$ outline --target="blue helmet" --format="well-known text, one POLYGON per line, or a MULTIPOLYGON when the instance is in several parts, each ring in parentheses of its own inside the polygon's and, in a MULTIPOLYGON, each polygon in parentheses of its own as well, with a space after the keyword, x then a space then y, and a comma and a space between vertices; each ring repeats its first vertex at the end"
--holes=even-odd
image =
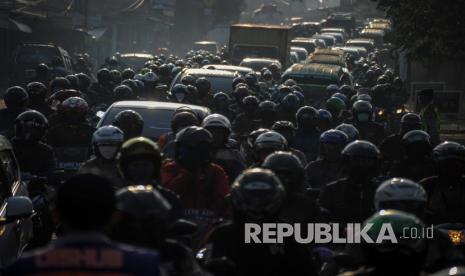
POLYGON ((331 95, 338 92, 339 90, 339 89, 338 85, 334 84, 331 84, 326 87, 326 92, 330 95, 331 95))
POLYGON ((345 102, 347 102, 347 96, 339 92, 335 93, 330 97, 335 97, 340 99, 344 101, 345 102))
POLYGON ((340 144, 344 145, 347 144, 349 138, 348 137, 345 133, 339 130, 338 130, 331 129, 324 132, 320 135, 320 143, 329 144, 340 144))
POLYGON ((332 114, 327 110, 323 109, 319 109, 318 111, 318 115, 319 119, 323 119, 330 120, 332 119, 332 114))

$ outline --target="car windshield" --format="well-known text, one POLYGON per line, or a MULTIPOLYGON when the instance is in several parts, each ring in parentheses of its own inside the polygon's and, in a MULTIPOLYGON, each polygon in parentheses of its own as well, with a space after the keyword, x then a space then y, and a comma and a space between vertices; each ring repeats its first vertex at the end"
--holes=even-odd
POLYGON ((42 63, 51 64, 53 57, 60 56, 59 52, 56 48, 52 47, 44 46, 25 46, 20 49, 17 55, 16 59, 16 63, 21 64, 38 64, 42 63))
POLYGON ((308 53, 310 53, 314 52, 316 47, 314 43, 301 41, 292 41, 290 46, 301 47, 306 49, 308 53))
POLYGON ((144 67, 145 63, 150 59, 143 57, 131 56, 133 57, 122 57, 120 58, 120 62, 125 66, 123 67, 128 67, 134 70, 138 70, 144 67))
MULTIPOLYGON (((268 58, 277 59, 278 57, 278 51, 277 47, 257 46, 239 45, 234 47, 234 52, 232 56, 233 56, 235 60, 240 61, 244 59, 245 58, 268 58)), ((240 65, 243 66, 249 67, 251 66, 244 65, 240 65)))
POLYGON ((143 136, 148 137, 152 139, 157 140, 160 135, 171 131, 171 122, 172 116, 175 110, 173 109, 156 109, 152 108, 130 107, 112 107, 108 112, 100 125, 102 126, 112 124, 115 117, 118 113, 124 110, 133 110, 137 112, 143 117, 144 121, 144 125, 143 136))

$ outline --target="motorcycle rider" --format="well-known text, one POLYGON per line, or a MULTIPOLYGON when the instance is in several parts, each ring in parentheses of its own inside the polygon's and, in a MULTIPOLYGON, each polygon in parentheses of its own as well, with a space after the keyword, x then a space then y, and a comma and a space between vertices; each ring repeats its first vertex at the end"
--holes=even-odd
POLYGON ((162 152, 163 159, 175 159, 175 138, 177 133, 183 129, 190 126, 199 126, 200 124, 198 119, 193 112, 185 111, 175 112, 171 121, 171 132, 165 134, 159 139, 158 144, 162 152))
POLYGON ((289 121, 293 123, 296 123, 296 114, 301 104, 300 99, 293 93, 286 95, 283 99, 278 105, 278 110, 277 108, 278 116, 278 120, 287 121, 289 121))
POLYGON ((47 100, 48 89, 45 85, 39 82, 32 82, 26 85, 26 91, 29 97, 29 108, 36 110, 43 114, 45 117, 49 118, 52 113, 54 113, 54 112, 48 104, 46 100, 47 100))
POLYGON ((242 112, 237 115, 232 123, 232 128, 235 134, 239 136, 243 136, 248 134, 259 126, 259 99, 254 96, 248 96, 243 98, 241 106, 242 112))
POLYGON ((361 140, 357 140, 347 145, 341 153, 347 170, 347 177, 328 184, 320 195, 320 202, 321 206, 329 211, 333 221, 341 223, 350 222, 361 222, 369 217, 374 212, 373 199, 377 186, 377 182, 373 178, 377 176, 380 165, 380 153, 378 148, 370 142, 361 140))
POLYGON ((296 134, 294 140, 293 146, 304 153, 308 162, 316 160, 318 155, 319 145, 319 140, 320 132, 317 127, 319 114, 317 110, 310 106, 303 106, 297 111, 296 116, 297 127, 296 134))
POLYGON ((296 133, 296 129, 294 125, 290 122, 288 121, 278 121, 274 123, 272 127, 272 131, 274 131, 280 134, 286 139, 288 147, 287 146, 287 151, 291 152, 298 157, 303 166, 307 166, 307 160, 305 154, 301 151, 293 147, 293 146, 295 139, 296 133))
POLYGON ((346 134, 339 130, 329 130, 322 133, 320 137, 320 154, 318 159, 308 164, 305 168, 308 183, 311 188, 316 189, 324 190, 328 184, 346 176, 346 172, 341 153, 342 151, 348 143, 348 138, 346 134))
POLYGON ((124 140, 124 133, 119 128, 109 125, 101 127, 94 132, 92 139, 92 148, 94 155, 91 159, 82 164, 78 172, 82 174, 90 173, 99 175, 104 177, 111 181, 116 190, 124 186, 125 183, 118 169, 116 159, 124 140))
POLYGON ((332 115, 328 110, 324 109, 319 109, 318 112, 317 123, 317 127, 320 132, 323 132, 327 130, 331 129, 332 124, 332 115))
POLYGON ((36 66, 35 71, 34 82, 40 82, 44 84, 44 85, 48 85, 49 84, 51 80, 50 71, 49 67, 44 63, 41 63, 36 66))
POLYGON ((402 138, 402 145, 401 149, 404 154, 400 162, 394 165, 389 173, 389 176, 396 177, 404 177, 415 181, 419 181, 427 177, 434 175, 434 166, 432 156, 432 148, 429 135, 425 132, 421 130, 413 130, 406 133, 402 138))
POLYGON ((213 162, 221 166, 225 171, 231 183, 246 167, 245 159, 240 152, 229 144, 229 136, 231 132, 231 124, 225 116, 218 114, 212 114, 204 118, 202 123, 202 127, 209 131, 212 135, 213 139, 212 145, 213 149, 213 162))
POLYGON ((91 102, 96 105, 101 104, 105 104, 110 105, 113 98, 112 96, 112 92, 115 85, 114 85, 111 73, 108 69, 102 67, 97 73, 97 82, 91 85, 90 90, 95 91, 95 99, 91 99, 91 102))
POLYGON ((359 100, 354 103, 352 108, 353 124, 358 130, 360 134, 360 139, 366 140, 376 145, 378 145, 385 137, 385 132, 384 127, 380 124, 376 122, 372 121, 373 117, 373 108, 371 104, 366 101, 359 100))
POLYGON ((197 97, 199 104, 206 107, 211 108, 213 107, 213 97, 211 94, 211 84, 209 80, 204 77, 200 77, 202 78, 198 78, 195 82, 195 85, 197 89, 198 92, 197 97))
POLYGON ((285 198, 285 190, 279 179, 269 169, 256 168, 247 170, 237 178, 231 189, 231 199, 233 211, 233 220, 219 225, 209 234, 205 248, 201 251, 207 260, 224 257, 234 262, 237 271, 234 275, 254 276, 291 275, 317 275, 307 246, 298 244, 292 239, 285 239, 282 244, 270 243, 244 243, 244 224, 249 223, 273 223, 280 222, 279 215, 281 207, 285 198))
POLYGON ((264 101, 259 104, 260 128, 271 128, 277 118, 277 106, 274 102, 270 101, 264 101))
POLYGON ((217 93, 213 96, 213 101, 212 112, 215 113, 220 114, 226 117, 231 121, 233 121, 235 117, 236 113, 235 115, 229 108, 230 101, 230 97, 225 93, 221 92, 217 93))
POLYGON ((288 145, 285 137, 278 133, 274 131, 266 131, 266 132, 259 134, 253 143, 253 147, 254 163, 251 167, 260 166, 266 158, 272 153, 276 151, 280 151, 287 150, 288 145))
POLYGON ((112 124, 122 130, 124 134, 124 142, 132 138, 141 136, 143 131, 144 125, 144 121, 141 115, 135 111, 131 110, 123 110, 116 115, 114 119, 112 124))
POLYGON ((162 275, 159 268, 159 252, 131 248, 112 243, 105 235, 105 230, 109 225, 115 210, 115 197, 113 188, 110 182, 104 178, 89 174, 75 176, 59 187, 54 211, 58 220, 64 230, 64 234, 58 237, 49 247, 28 255, 24 255, 2 271, 2 275, 30 275, 63 274, 70 275, 74 274, 83 275, 99 274, 104 275, 112 274, 123 275, 162 275), (73 254, 73 258, 61 258, 68 255, 73 254), (112 260, 105 260, 108 256, 112 260))
POLYGON ((0 134, 4 135, 5 137, 10 138, 14 136, 14 128, 13 130, 14 123, 18 115, 29 109, 27 107, 29 103, 29 97, 27 93, 23 88, 18 86, 14 86, 7 89, 3 97, 6 108, 0 110, 0 134))
POLYGON ((465 223, 465 217, 462 211, 465 205, 465 179, 463 175, 463 170, 465 167, 465 147, 459 143, 446 141, 435 147, 433 151, 433 158, 436 171, 435 175, 420 181, 420 183, 425 189, 428 195, 428 210, 430 214, 431 223, 437 224, 446 223, 465 223))
POLYGON ((179 195, 185 209, 185 217, 199 224, 199 232, 203 231, 219 217, 223 215, 224 202, 224 198, 229 192, 228 177, 222 168, 212 162, 212 145, 213 139, 211 133, 207 130, 201 127, 195 126, 190 126, 183 129, 176 134, 175 145, 175 156, 174 160, 164 164, 161 171, 161 181, 163 186, 173 191, 179 195))
POLYGON ((113 91, 113 101, 117 102, 118 101, 125 101, 136 100, 135 95, 135 94, 132 89, 128 86, 124 85, 118 85, 120 86, 116 86, 113 91))
POLYGON ((357 128, 350 124, 342 123, 344 124, 341 124, 334 129, 339 130, 345 133, 348 137, 348 143, 350 143, 356 140, 359 140, 360 138, 359 132, 358 132, 357 128))
POLYGON ((331 114, 331 123, 330 127, 332 128, 342 123, 344 119, 343 118, 342 114, 345 109, 346 111, 346 105, 342 99, 335 97, 331 97, 326 101, 325 105, 325 109, 329 111, 331 114))
POLYGON ((421 120, 420 116, 414 113, 407 113, 401 117, 400 126, 399 132, 391 135, 384 139, 379 146, 382 155, 383 163, 383 171, 387 172, 392 169, 393 165, 400 162, 403 157, 402 146, 402 137, 408 132, 412 130, 421 130, 421 120))

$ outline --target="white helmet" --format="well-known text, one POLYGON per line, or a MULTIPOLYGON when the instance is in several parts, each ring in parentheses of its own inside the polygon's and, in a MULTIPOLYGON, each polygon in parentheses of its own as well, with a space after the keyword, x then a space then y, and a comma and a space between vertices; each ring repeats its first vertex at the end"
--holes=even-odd
POLYGON ((343 132, 348 136, 349 140, 349 142, 352 142, 359 139, 360 135, 359 132, 356 127, 351 124, 342 123, 334 129, 339 130, 343 132))
POLYGON ((204 119, 202 122, 202 127, 206 128, 211 127, 219 127, 229 129, 227 130, 231 131, 231 124, 228 118, 220 114, 211 114, 204 118, 204 119))
POLYGON ((155 73, 150 71, 151 72, 148 72, 143 75, 143 80, 141 81, 146 82, 157 82, 159 79, 157 75, 155 73))
POLYGON ((274 131, 269 131, 259 135, 255 141, 254 144, 255 151, 258 151, 264 149, 286 150, 287 146, 287 141, 284 136, 274 131))
POLYGON ((416 183, 408 179, 402 178, 393 178, 383 182, 377 189, 374 197, 375 207, 378 211, 381 209, 380 205, 385 202, 404 201, 427 202, 427 194, 423 187, 416 183))
POLYGON ((115 158, 124 140, 124 133, 116 126, 109 125, 107 126, 103 126, 96 130, 93 135, 92 140, 93 149, 95 154, 99 157, 109 160, 115 158))

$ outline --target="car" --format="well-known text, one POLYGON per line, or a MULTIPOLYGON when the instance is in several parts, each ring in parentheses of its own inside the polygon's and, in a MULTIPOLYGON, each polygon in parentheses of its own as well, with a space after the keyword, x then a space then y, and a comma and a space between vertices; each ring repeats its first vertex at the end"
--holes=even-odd
POLYGON ((299 59, 299 62, 305 61, 307 59, 308 55, 308 53, 306 49, 301 47, 291 47, 291 52, 295 52, 297 55, 299 59))
POLYGON ((347 40, 348 36, 347 32, 342 28, 322 28, 320 31, 320 33, 324 34, 325 33, 340 33, 343 37, 344 40, 347 40))
POLYGON ((35 70, 38 64, 45 63, 50 67, 54 58, 58 57, 65 72, 69 73, 73 73, 73 64, 72 59, 66 50, 59 46, 52 44, 29 43, 20 45, 16 48, 12 56, 12 74, 10 77, 11 84, 24 85, 32 81, 35 77, 35 70))
POLYGON ((356 56, 356 59, 358 59, 362 57, 366 57, 367 53, 367 50, 363 47, 347 46, 343 46, 345 47, 338 47, 335 49, 340 49, 354 56, 356 56))
POLYGON ((300 47, 306 49, 306 50, 308 54, 314 52, 317 47, 317 43, 316 43, 315 39, 305 38, 299 38, 292 39, 290 43, 291 47, 300 47))
POLYGON ((325 41, 326 47, 331 47, 335 46, 336 42, 336 38, 333 36, 325 34, 318 34, 316 35, 315 35, 311 38, 317 39, 321 39, 325 41))
POLYGON ((26 184, 22 181, 19 167, 11 145, 7 138, 0 135, 0 227, 0 266, 3 266, 20 256, 33 236, 33 230, 31 217, 33 216, 33 206, 31 200, 27 197, 28 195, 26 184))
POLYGON ((334 37, 336 41, 336 45, 343 45, 345 42, 344 36, 342 34, 338 33, 332 33, 328 32, 326 33, 322 33, 325 35, 329 35, 334 37))
POLYGON ((352 47, 362 47, 366 49, 368 53, 373 52, 375 49, 375 43, 373 39, 362 38, 358 38, 356 39, 351 39, 347 41, 345 46, 352 47))
POLYGON ((258 72, 259 71, 263 68, 268 66, 273 63, 278 64, 279 68, 282 68, 282 66, 278 59, 258 58, 244 58, 239 65, 240 66, 248 67, 253 69, 253 70, 258 72))
POLYGON ((177 75, 173 80, 171 84, 171 88, 176 84, 181 83, 182 78, 187 75, 191 75, 197 78, 204 77, 210 81, 211 85, 211 91, 214 95, 219 92, 232 93, 232 83, 234 79, 240 75, 231 71, 211 69, 199 68, 185 68, 179 73, 177 75))
POLYGON ((142 135, 155 141, 157 141, 160 135, 171 131, 171 120, 175 110, 181 107, 186 106, 191 108, 195 111, 201 121, 205 117, 210 114, 210 110, 208 108, 200 106, 175 103, 152 101, 121 101, 112 104, 105 112, 97 125, 97 128, 103 126, 112 124, 116 115, 123 110, 133 110, 139 113, 144 118, 144 127, 142 135))
POLYGON ((201 68, 205 69, 209 69, 220 70, 228 71, 232 72, 237 73, 244 76, 245 75, 248 73, 254 72, 255 71, 251 68, 247 67, 230 65, 216 64, 207 64, 209 65, 205 65, 201 68))
POLYGON ((384 41, 385 31, 380 29, 375 29, 365 28, 361 31, 360 36, 361 38, 372 39, 373 39, 375 44, 377 47, 381 47, 384 45, 384 41))
POLYGON ((351 47, 337 47, 332 49, 338 49, 344 51, 344 54, 347 56, 351 56, 353 60, 359 60, 361 57, 359 50, 351 47))
POLYGON ((353 83, 351 76, 347 69, 341 66, 313 63, 307 64, 294 64, 282 74, 281 82, 284 82, 288 79, 294 79, 302 89, 306 100, 314 103, 326 97, 326 87, 331 84, 341 85, 346 84, 352 85, 353 83))
POLYGON ((215 53, 219 52, 219 47, 216 41, 198 41, 194 43, 194 50, 199 51, 197 50, 202 50, 207 51, 213 54, 217 54, 215 53))
POLYGON ((140 69, 144 68, 146 62, 153 59, 154 57, 153 55, 145 53, 123 53, 119 58, 119 62, 122 66, 126 68, 130 68, 136 71, 140 70, 140 69))
POLYGON ((312 63, 323 64, 332 65, 336 65, 344 67, 348 67, 347 66, 345 59, 345 55, 341 56, 329 55, 312 55, 304 62, 308 64, 312 63))

